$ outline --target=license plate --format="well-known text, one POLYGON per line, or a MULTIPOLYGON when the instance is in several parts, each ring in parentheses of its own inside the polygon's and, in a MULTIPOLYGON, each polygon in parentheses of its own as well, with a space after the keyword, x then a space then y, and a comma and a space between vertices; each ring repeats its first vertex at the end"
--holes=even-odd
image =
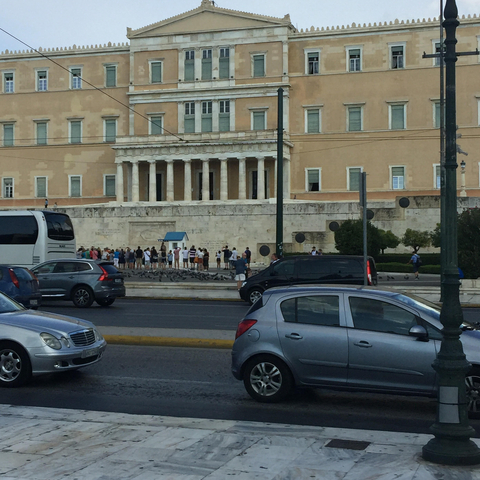
POLYGON ((115 283, 122 283, 122 279, 115 279, 115 283))
POLYGON ((38 305, 38 300, 34 299, 32 299, 31 301, 30 299, 30 304, 33 305, 38 305))
POLYGON ((82 358, 85 358, 93 356, 98 355, 99 351, 99 348, 91 348, 93 349, 88 349, 83 351, 82 354, 82 358))

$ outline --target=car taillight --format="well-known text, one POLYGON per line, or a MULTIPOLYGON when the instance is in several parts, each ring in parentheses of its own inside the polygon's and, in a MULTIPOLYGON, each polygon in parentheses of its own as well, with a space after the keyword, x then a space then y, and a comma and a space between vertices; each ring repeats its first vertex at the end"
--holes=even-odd
POLYGON ((247 320, 242 320, 238 325, 235 338, 236 339, 242 335, 248 330, 256 323, 257 323, 257 320, 249 319, 245 319, 247 320))
POLYGON ((109 279, 108 273, 100 264, 99 266, 103 272, 102 274, 99 278, 98 280, 101 281, 111 281, 114 279, 110 278, 109 279))
POLYGON ((37 284, 39 283, 38 279, 35 274, 31 271, 27 269, 29 273, 37 283, 37 284))
POLYGON ((16 288, 20 288, 19 282, 17 277, 15 273, 14 274, 14 270, 9 268, 9 271, 11 279, 13 283, 16 287, 16 288))
POLYGON ((370 260, 367 260, 367 277, 368 285, 372 285, 372 278, 371 269, 370 260))

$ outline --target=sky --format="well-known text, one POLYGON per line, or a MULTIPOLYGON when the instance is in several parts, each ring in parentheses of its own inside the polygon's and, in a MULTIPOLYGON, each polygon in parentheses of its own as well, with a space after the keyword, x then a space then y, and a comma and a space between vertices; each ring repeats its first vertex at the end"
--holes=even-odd
MULTIPOLYGON (((64 0, 17 0, 13 2, 2 0, 5 4, 0 17, 0 28, 33 48, 46 48, 69 47, 73 45, 89 45, 127 42, 126 27, 137 29, 196 8, 201 4, 201 0, 88 0, 77 2, 68 2, 64 0)), ((400 20, 408 20, 438 17, 440 10, 440 0, 338 0, 334 1, 318 0, 215 0, 218 7, 282 18, 289 13, 293 25, 298 29, 347 25, 353 22, 358 24, 400 20)), ((456 0, 459 16, 476 14, 480 17, 480 0, 456 0)), ((0 30, 0 52, 7 50, 25 50, 26 46, 0 30)))

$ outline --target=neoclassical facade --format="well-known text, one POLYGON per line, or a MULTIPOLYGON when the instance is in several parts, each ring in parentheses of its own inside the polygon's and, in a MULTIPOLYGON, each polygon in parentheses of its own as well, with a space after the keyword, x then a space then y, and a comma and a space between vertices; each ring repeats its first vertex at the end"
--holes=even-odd
MULTIPOLYGON (((422 57, 439 51, 439 27, 437 19, 397 20, 386 23, 297 30, 288 16, 276 18, 220 8, 207 0, 202 0, 198 8, 136 30, 127 29, 127 43, 0 53, 0 147, 1 185, 0 208, 42 207, 45 198, 61 207, 100 204, 119 205, 208 202, 268 201, 276 197, 278 98, 279 87, 283 90, 283 190, 286 201, 337 202, 357 200, 359 172, 366 171, 369 199, 389 202, 400 196, 438 196, 440 183, 439 140, 439 59, 422 57)), ((458 179, 459 194, 476 198, 480 192, 478 141, 480 134, 480 58, 465 55, 457 61, 457 115, 462 149, 469 153, 458 179)), ((479 47, 480 18, 460 18, 457 50, 470 51, 479 47)))

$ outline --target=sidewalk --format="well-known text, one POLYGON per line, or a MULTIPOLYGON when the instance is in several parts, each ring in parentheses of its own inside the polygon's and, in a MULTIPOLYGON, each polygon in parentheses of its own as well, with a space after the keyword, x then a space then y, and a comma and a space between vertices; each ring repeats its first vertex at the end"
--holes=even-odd
POLYGON ((414 480, 480 480, 480 469, 476 467, 454 467, 432 464, 421 459, 421 450, 431 437, 423 434, 411 434, 234 421, 135 415, 60 409, 0 405, 0 430, 1 434, 0 474, 4 480, 48 479, 109 480, 154 480, 158 479, 181 480, 304 480, 385 480, 389 479, 414 480))

